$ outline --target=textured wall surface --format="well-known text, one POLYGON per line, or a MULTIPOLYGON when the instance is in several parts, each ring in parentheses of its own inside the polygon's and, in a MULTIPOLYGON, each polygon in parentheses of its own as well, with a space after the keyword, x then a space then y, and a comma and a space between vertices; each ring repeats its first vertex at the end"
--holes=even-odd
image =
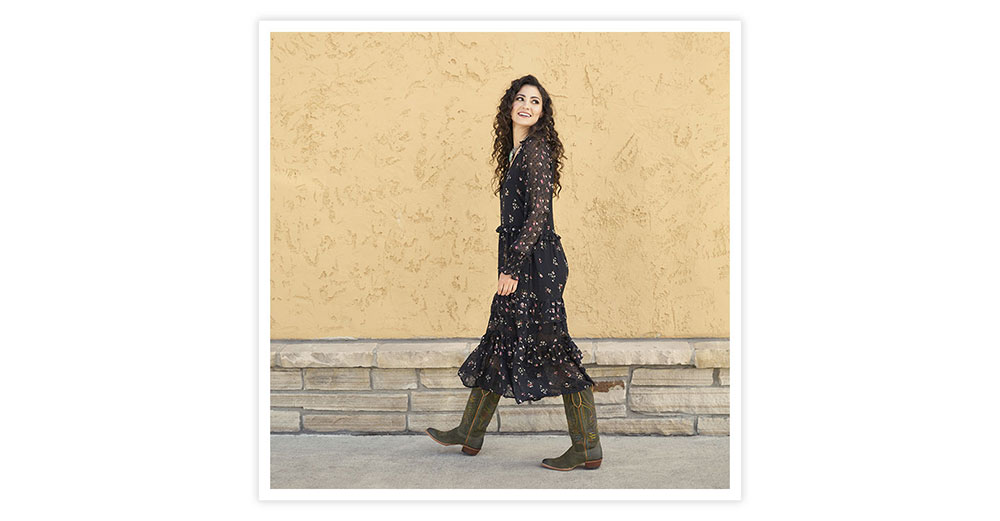
POLYGON ((280 339, 341 337, 378 338, 478 337, 484 333, 495 286, 499 201, 492 193, 492 124, 500 97, 512 80, 524 74, 535 74, 553 97, 556 125, 565 148, 561 196, 554 200, 555 227, 562 238, 571 272, 564 293, 571 335, 583 337, 729 337, 729 41, 726 33, 275 33, 271 45, 271 338, 280 339))

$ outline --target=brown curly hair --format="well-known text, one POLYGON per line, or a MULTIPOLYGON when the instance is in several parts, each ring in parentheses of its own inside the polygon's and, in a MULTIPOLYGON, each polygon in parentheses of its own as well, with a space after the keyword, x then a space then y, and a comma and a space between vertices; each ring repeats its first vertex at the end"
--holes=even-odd
POLYGON ((539 90, 542 100, 542 111, 537 122, 530 128, 528 136, 539 136, 542 142, 547 144, 556 163, 554 173, 555 197, 561 191, 560 174, 564 149, 554 125, 554 109, 551 98, 547 92, 533 75, 525 75, 513 81, 502 97, 497 109, 497 114, 493 125, 495 138, 492 157, 496 164, 494 180, 494 195, 498 195, 509 166, 509 155, 514 146, 513 139, 512 119, 510 113, 516 95, 524 85, 533 85, 539 90))

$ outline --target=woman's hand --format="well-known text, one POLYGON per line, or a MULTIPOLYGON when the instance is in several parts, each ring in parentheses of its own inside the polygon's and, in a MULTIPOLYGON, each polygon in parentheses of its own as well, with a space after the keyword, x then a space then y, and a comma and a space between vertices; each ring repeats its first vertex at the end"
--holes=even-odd
POLYGON ((516 290, 518 280, 504 273, 500 273, 499 276, 497 294, 504 296, 508 295, 516 290))

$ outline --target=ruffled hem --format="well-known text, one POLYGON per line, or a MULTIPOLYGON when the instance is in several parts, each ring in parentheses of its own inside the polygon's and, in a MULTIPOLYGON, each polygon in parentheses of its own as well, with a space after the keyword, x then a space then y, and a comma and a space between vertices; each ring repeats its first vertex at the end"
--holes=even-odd
POLYGON ((520 395, 514 392, 510 385, 500 386, 490 382, 488 379, 468 380, 462 376, 461 380, 464 386, 468 388, 474 388, 478 387, 495 393, 505 397, 514 399, 516 404, 538 401, 545 398, 564 395, 581 391, 593 385, 592 380, 586 379, 577 384, 565 389, 549 389, 547 394, 524 394, 520 395), (469 381, 474 381, 470 386, 469 381))
POLYGON ((513 399, 518 403, 580 391, 594 384, 582 365, 582 353, 567 331, 563 301, 541 301, 522 295, 518 297, 495 295, 489 325, 478 346, 464 362, 458 373, 465 387, 480 387, 513 399))

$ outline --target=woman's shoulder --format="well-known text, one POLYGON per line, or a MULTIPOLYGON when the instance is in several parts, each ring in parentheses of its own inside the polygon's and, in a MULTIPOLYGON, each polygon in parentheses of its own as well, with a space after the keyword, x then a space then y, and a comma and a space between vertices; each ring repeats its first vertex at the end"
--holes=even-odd
POLYGON ((551 151, 552 147, 541 135, 536 134, 530 135, 522 142, 526 150, 534 152, 542 152, 547 153, 551 151))
POLYGON ((541 134, 537 133, 528 135, 524 140, 525 145, 526 144, 530 143, 545 144, 546 142, 541 134))

